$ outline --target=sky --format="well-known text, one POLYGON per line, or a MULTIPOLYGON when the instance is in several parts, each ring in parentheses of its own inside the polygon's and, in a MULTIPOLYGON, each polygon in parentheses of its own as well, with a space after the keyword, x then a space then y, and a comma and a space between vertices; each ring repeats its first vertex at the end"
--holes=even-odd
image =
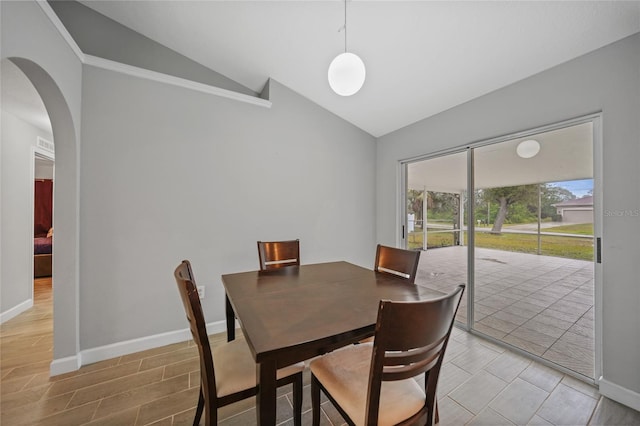
POLYGON ((558 182, 550 183, 551 186, 561 187, 566 189, 570 191, 578 198, 584 197, 585 195, 592 195, 588 192, 593 190, 593 179, 581 179, 583 180, 578 180, 558 182))

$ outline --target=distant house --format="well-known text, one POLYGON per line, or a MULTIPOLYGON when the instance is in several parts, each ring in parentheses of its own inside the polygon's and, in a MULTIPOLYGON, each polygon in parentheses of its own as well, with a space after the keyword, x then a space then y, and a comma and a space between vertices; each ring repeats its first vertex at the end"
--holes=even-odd
POLYGON ((561 216, 561 221, 568 223, 593 223, 593 196, 587 196, 577 199, 568 200, 561 203, 553 204, 553 205, 557 210, 557 214, 561 216))

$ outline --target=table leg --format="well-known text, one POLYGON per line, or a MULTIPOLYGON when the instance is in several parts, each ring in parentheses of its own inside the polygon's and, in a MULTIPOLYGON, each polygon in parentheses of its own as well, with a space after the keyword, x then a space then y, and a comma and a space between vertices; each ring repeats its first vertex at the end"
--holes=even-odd
POLYGON ((273 360, 268 360, 257 364, 258 392, 256 400, 256 405, 258 426, 274 426, 276 422, 276 362, 273 360))
POLYGON ((225 310, 227 326, 227 342, 231 341, 235 339, 235 314, 232 306, 227 295, 225 295, 225 310))

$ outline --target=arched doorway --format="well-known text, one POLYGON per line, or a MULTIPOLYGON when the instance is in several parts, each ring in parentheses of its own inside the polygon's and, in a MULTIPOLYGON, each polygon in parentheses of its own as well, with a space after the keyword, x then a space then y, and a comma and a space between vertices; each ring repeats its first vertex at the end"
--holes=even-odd
MULTIPOLYGON (((21 70, 33 85, 42 99, 50 119, 52 132, 56 150, 54 226, 56 233, 56 243, 53 249, 53 292, 54 296, 53 317, 53 361, 50 368, 53 375, 77 369, 81 365, 78 358, 79 348, 79 334, 78 313, 79 309, 78 272, 78 160, 77 139, 78 135, 68 103, 60 88, 49 72, 28 58, 10 57, 2 60, 9 60, 21 70)), ((0 255, 4 264, 5 254, 3 250, 0 255)))

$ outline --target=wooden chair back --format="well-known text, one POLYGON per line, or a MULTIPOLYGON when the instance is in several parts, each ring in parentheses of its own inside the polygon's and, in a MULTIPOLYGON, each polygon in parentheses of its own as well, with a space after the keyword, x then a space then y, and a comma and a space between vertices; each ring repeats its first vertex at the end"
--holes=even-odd
POLYGON ((420 257, 420 251, 407 250, 385 246, 378 244, 376 252, 375 266, 374 270, 377 272, 390 274, 414 284, 420 257))
MULTIPOLYGON (((246 372, 253 374, 256 369, 252 368, 247 369, 247 361, 242 359, 242 354, 233 347, 238 341, 223 344, 216 347, 218 356, 223 349, 237 357, 233 359, 222 356, 228 363, 217 379, 230 382, 237 379, 235 392, 218 395, 216 387, 216 378, 214 364, 214 359, 207 333, 205 321, 191 266, 189 260, 185 260, 175 269, 174 274, 193 337, 198 349, 200 361, 200 374, 201 378, 199 398, 193 425, 199 425, 204 410, 205 416, 205 426, 212 426, 217 424, 217 409, 256 395, 257 391, 257 385, 248 386, 246 372), (235 370, 235 374, 229 373, 235 370)), ((293 384, 294 426, 301 426, 303 381, 302 374, 304 367, 303 362, 287 367, 289 371, 276 381, 278 387, 289 384, 293 384)), ((247 346, 246 357, 251 356, 247 346)), ((246 346, 245 341, 239 342, 246 346)), ((221 390, 226 386, 221 384, 221 390)))
POLYGON ((265 242, 261 241, 257 242, 260 265, 260 270, 271 270, 289 266, 300 265, 299 239, 294 240, 265 242))
POLYGON ((425 383, 426 403, 422 410, 402 424, 414 424, 417 420, 421 424, 432 425, 435 406, 435 397, 438 378, 444 355, 465 286, 461 285, 450 294, 437 299, 415 302, 381 301, 379 305, 369 380, 366 425, 377 425, 380 398, 381 382, 388 381, 403 380, 425 373, 425 383))
POLYGON ((198 424, 202 411, 205 407, 205 424, 212 424, 211 417, 216 418, 217 410, 216 398, 217 398, 214 366, 210 343, 206 329, 206 325, 199 297, 190 262, 185 260, 175 269, 174 274, 178 287, 192 335, 198 349, 200 361, 200 374, 201 378, 200 399, 196 416, 198 424))

